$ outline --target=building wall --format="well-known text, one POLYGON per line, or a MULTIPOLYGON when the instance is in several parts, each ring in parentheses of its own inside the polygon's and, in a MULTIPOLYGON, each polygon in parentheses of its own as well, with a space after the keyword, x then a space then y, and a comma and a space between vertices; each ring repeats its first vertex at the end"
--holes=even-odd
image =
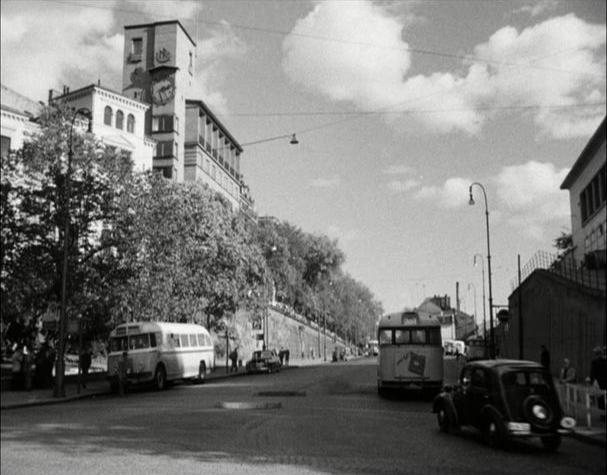
POLYGON ((605 244, 606 234, 607 216, 604 203, 585 223, 582 223, 582 216, 580 199, 580 195, 584 188, 589 184, 601 167, 605 165, 606 161, 606 144, 604 139, 601 144, 594 153, 588 164, 572 184, 569 191, 572 228, 572 235, 574 250, 574 258, 578 264, 582 262, 586 252, 593 250, 606 248, 605 244), (599 247, 595 246, 599 243, 599 247))
POLYGON ((523 323, 523 359, 540 361, 540 346, 545 344, 551 354, 552 372, 556 376, 566 356, 577 370, 579 382, 589 375, 592 349, 597 346, 604 346, 606 342, 606 292, 586 288, 545 270, 536 270, 509 296, 509 309, 510 317, 507 325, 501 324, 495 330, 501 356, 519 358, 519 331, 521 318, 523 323), (519 307, 519 291, 522 304, 519 307))
POLYGON ((148 106, 138 101, 132 100, 120 94, 112 92, 97 86, 92 86, 59 97, 55 100, 66 102, 76 109, 82 107, 91 111, 93 120, 92 132, 107 146, 111 146, 131 154, 135 171, 143 171, 152 169, 152 159, 155 147, 154 142, 145 137, 145 116, 148 106), (105 109, 107 105, 112 109, 112 118, 110 126, 105 123, 105 109), (134 132, 127 132, 127 123, 129 114, 133 116, 135 120, 134 132), (118 110, 122 112, 124 119, 122 129, 116 128, 116 118, 118 110))

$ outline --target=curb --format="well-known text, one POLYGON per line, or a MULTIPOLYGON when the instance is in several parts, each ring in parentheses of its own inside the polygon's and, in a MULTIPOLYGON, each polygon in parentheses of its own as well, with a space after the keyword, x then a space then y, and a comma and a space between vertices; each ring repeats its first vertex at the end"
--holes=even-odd
POLYGON ((573 431, 569 436, 573 438, 582 442, 601 447, 606 447, 605 434, 600 432, 595 433, 595 435, 590 435, 577 432, 573 431))
POLYGON ((38 406, 60 404, 85 399, 93 399, 96 397, 110 395, 112 392, 106 391, 78 395, 60 398, 53 398, 34 400, 16 403, 11 403, 1 406, 0 410, 6 410, 38 406))

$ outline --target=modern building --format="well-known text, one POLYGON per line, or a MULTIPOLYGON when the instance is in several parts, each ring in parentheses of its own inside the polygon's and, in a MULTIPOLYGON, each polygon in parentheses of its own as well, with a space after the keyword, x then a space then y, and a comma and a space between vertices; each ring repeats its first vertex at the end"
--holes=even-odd
POLYGON ((123 155, 132 159, 135 171, 143 171, 152 169, 152 161, 156 146, 156 142, 145 135, 145 115, 150 106, 138 100, 129 98, 119 93, 98 85, 93 84, 71 92, 65 87, 62 95, 56 97, 52 97, 52 91, 49 92, 49 104, 54 101, 69 105, 75 109, 84 108, 91 112, 93 134, 103 142, 106 147, 114 148, 123 155))
POLYGON ((238 142, 201 99, 193 97, 193 90, 196 43, 178 20, 125 26, 125 37, 123 61, 123 94, 135 100, 150 104, 145 123, 145 133, 155 139, 157 143, 153 161, 153 169, 161 172, 167 178, 178 182, 189 181, 201 181, 223 196, 231 203, 234 210, 240 210, 253 217, 254 204, 240 171, 240 156, 243 150, 238 142))
POLYGON ((0 125, 1 153, 1 157, 5 157, 11 150, 16 150, 21 149, 32 133, 38 130, 38 125, 33 121, 39 115, 42 108, 42 104, 36 102, 20 94, 4 85, 1 85, 0 105, 1 117, 0 125))
POLYGON ((606 119, 604 118, 600 125, 588 142, 563 182, 560 188, 569 191, 570 201, 573 251, 573 259, 578 266, 583 263, 585 268, 605 268, 607 241, 606 184, 606 119))

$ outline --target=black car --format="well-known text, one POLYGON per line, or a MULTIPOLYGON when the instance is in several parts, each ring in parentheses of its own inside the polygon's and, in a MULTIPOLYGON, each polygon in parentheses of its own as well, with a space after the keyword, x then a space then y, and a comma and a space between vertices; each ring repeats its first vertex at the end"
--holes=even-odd
POLYGON ((576 421, 569 417, 564 417, 551 375, 545 368, 536 362, 517 360, 497 360, 479 360, 467 363, 462 369, 458 383, 452 387, 447 387, 433 400, 433 412, 437 414, 438 424, 441 431, 456 433, 463 426, 473 426, 480 430, 486 443, 493 447, 504 447, 510 440, 520 438, 539 437, 544 447, 550 450, 557 450, 561 442, 561 436, 570 432, 576 421))
POLYGON ((249 373, 268 372, 268 373, 280 371, 281 363, 279 358, 274 350, 258 350, 253 352, 252 357, 246 364, 246 372, 249 373))

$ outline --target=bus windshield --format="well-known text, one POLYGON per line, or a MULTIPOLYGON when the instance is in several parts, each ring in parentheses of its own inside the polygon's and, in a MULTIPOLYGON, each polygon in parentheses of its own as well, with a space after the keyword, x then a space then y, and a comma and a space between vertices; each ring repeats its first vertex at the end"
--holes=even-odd
POLYGON ((424 345, 441 346, 441 340, 440 327, 401 327, 399 328, 381 328, 378 335, 380 345, 404 345, 408 344, 419 345, 424 345))

